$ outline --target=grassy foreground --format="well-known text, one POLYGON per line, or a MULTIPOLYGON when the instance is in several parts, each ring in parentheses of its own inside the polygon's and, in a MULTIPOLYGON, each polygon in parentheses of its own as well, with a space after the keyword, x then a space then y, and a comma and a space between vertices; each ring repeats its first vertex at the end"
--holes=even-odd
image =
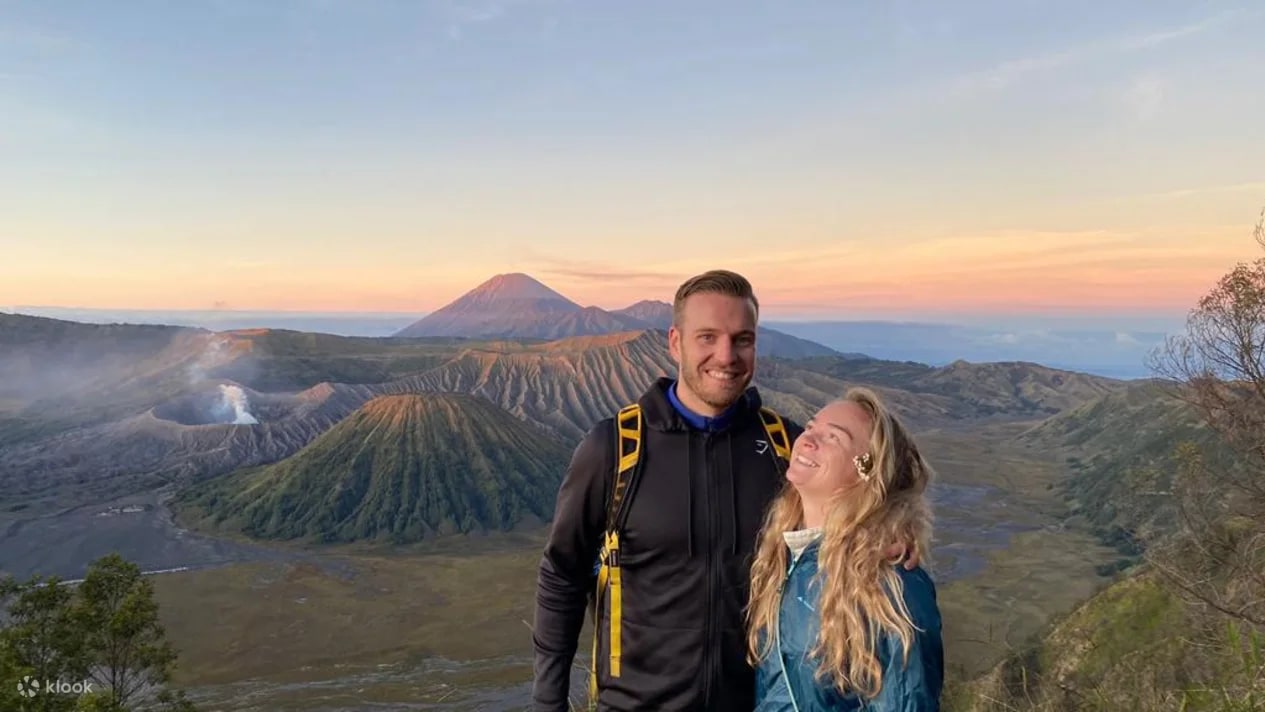
MULTIPOLYGON (((308 563, 256 563, 156 577, 155 584, 164 621, 182 656, 176 682, 222 710, 325 709, 372 700, 381 703, 445 702, 455 709, 475 709, 475 692, 522 699, 531 677, 531 622, 538 542, 522 536, 514 540, 492 540, 466 553, 401 553, 345 552, 330 556, 340 565, 326 570, 308 563)), ((1012 548, 994 553, 981 576, 941 586, 940 599, 945 618, 948 676, 958 682, 985 672, 1091 593, 1099 580, 1093 569, 1114 554, 1073 533, 1034 532, 1018 536, 1012 548)), ((586 664, 587 630, 578 663, 586 664)))
POLYGON ((1051 622, 1066 615, 1109 583, 1096 571, 1100 565, 1114 560, 1119 556, 1086 533, 1045 531, 1016 534, 1009 549, 994 554, 981 575, 940 586, 939 601, 944 625, 946 676, 953 684, 973 678, 992 668, 1005 657, 1024 649, 1047 630, 1051 622))
POLYGON ((530 631, 523 621, 530 619, 539 548, 514 539, 498 547, 480 547, 466 554, 344 552, 328 556, 337 565, 326 569, 310 563, 255 563, 156 577, 156 591, 169 636, 182 655, 177 684, 197 688, 199 698, 214 700, 217 709, 316 708, 366 700, 422 702, 454 697, 453 688, 513 684, 530 678, 530 631), (464 661, 498 661, 494 664, 464 665, 464 661))

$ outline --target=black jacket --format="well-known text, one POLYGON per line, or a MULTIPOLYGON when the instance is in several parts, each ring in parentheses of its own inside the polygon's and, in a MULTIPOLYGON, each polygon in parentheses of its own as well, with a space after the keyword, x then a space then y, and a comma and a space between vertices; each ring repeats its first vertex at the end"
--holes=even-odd
MULTIPOLYGON (((754 674, 745 659, 744 610, 747 600, 751 559, 766 508, 784 485, 784 464, 776 458, 759 416, 760 398, 755 388, 749 389, 727 426, 710 433, 690 427, 667 398, 671 380, 662 377, 639 399, 646 423, 641 457, 644 463, 621 536, 623 594, 621 677, 609 676, 608 617, 603 614, 598 659, 599 710, 697 710, 742 712, 754 706, 754 674)), ((535 667, 534 704, 537 711, 566 712, 577 645, 585 671, 574 686, 581 708, 586 698, 592 639, 579 640, 589 596, 595 586, 595 563, 604 531, 608 489, 616 468, 613 417, 595 424, 576 449, 559 491, 551 532, 540 564, 534 630, 535 667)), ((783 417, 792 444, 802 428, 783 417)))

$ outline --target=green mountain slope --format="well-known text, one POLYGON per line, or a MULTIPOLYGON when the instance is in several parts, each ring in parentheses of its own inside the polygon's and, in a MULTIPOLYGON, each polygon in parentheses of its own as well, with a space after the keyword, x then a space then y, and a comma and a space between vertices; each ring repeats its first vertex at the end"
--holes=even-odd
POLYGON ((373 399, 290 458, 270 466, 241 471, 189 489, 177 503, 182 516, 218 528, 228 528, 263 539, 308 539, 319 542, 381 540, 400 543, 417 541, 435 534, 509 529, 521 523, 537 523, 550 518, 557 488, 571 453, 567 447, 482 398, 461 393, 385 396, 373 399))
POLYGON ((1163 579, 1150 572, 1143 572, 1117 582, 1098 593, 1052 627, 1041 640, 1011 656, 981 678, 949 688, 942 701, 946 712, 982 712, 1092 710, 1251 712, 1261 709, 1260 682, 1262 635, 1253 636, 1240 622, 1233 623, 1183 601, 1163 579))
POLYGON ((1211 455, 1223 454, 1224 448, 1189 405, 1172 396, 1166 386, 1147 380, 1093 400, 1084 405, 1051 418, 1020 436, 1020 441, 1034 450, 1059 453, 1074 471, 1062 488, 1075 512, 1087 518, 1096 532, 1112 543, 1131 549, 1133 540, 1169 527, 1173 510, 1168 493, 1177 464, 1176 450, 1184 441, 1195 444, 1211 455))

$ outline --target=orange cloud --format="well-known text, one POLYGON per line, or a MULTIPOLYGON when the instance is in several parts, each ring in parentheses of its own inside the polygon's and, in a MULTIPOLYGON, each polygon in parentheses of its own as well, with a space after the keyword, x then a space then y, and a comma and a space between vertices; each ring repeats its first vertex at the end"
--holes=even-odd
POLYGON ((442 306, 497 272, 526 271, 578 303, 616 309, 645 298, 669 301, 681 280, 714 266, 736 269, 752 279, 768 315, 803 313, 982 311, 1141 309, 1185 311, 1238 261, 1262 256, 1248 229, 1233 226, 1139 231, 1014 231, 928 238, 879 236, 828 243, 790 240, 735 252, 722 246, 706 251, 682 244, 686 256, 663 259, 631 252, 625 243, 561 260, 540 253, 517 257, 473 252, 457 261, 334 259, 332 254, 294 255, 292 262, 278 264, 278 257, 230 256, 175 260, 173 255, 139 255, 111 266, 103 255, 83 259, 65 258, 52 267, 31 270, 34 254, 0 269, 0 305, 30 304, 119 308, 206 309, 219 302, 236 309, 425 312, 442 306))
POLYGON ((1238 260, 1253 258, 1251 242, 1236 234, 1216 233, 1178 239, 1161 234, 1079 233, 1010 233, 977 237, 953 237, 860 249, 855 246, 833 250, 809 250, 784 255, 775 262, 749 265, 762 286, 762 292, 771 309, 815 303, 871 310, 986 310, 1133 308, 1186 309, 1238 260))

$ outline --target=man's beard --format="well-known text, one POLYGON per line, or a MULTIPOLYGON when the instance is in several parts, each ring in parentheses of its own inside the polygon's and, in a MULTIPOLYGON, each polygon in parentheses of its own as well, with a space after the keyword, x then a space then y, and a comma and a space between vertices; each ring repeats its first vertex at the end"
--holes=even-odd
POLYGON ((738 401, 750 381, 749 377, 739 377, 732 380, 732 386, 726 387, 705 375, 696 365, 682 370, 682 377, 685 383, 696 396, 709 406, 720 410, 724 410, 738 401))

